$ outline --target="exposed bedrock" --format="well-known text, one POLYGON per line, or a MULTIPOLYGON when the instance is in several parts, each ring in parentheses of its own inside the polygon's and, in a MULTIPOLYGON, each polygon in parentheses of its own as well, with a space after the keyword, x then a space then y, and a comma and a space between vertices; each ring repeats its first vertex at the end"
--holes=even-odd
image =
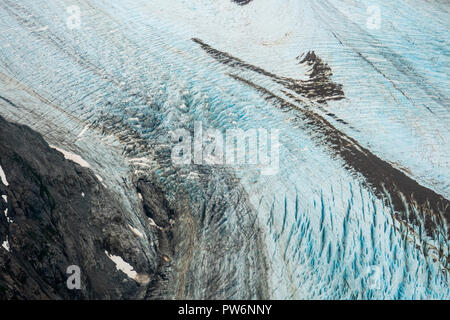
POLYGON ((186 193, 173 198, 150 176, 132 177, 140 203, 130 211, 115 194, 106 187, 91 170, 66 159, 63 154, 50 147, 40 135, 27 127, 8 122, 0 117, 0 164, 9 184, 0 184, 0 193, 4 196, 0 202, 0 239, 8 242, 9 249, 0 248, 0 298, 5 299, 130 299, 175 298, 267 298, 264 255, 252 215, 252 208, 245 205, 245 195, 227 175, 217 174, 217 181, 204 182, 198 199, 193 199, 186 193), (81 270, 81 290, 69 290, 66 284, 67 266, 78 265, 81 270), (215 185, 229 185, 228 204, 234 200, 235 207, 225 208, 223 193, 216 192, 215 185), (117 257, 133 268, 131 272, 122 271, 117 263, 117 257), (235 217, 240 224, 240 230, 235 230, 226 222, 235 217), (143 228, 135 228, 129 223, 136 217, 142 222, 143 228), (231 211, 238 214, 231 217, 231 211))
POLYGON ((8 181, 8 186, 0 184, 0 193, 6 196, 0 204, 3 213, 7 209, 8 220, 4 214, 0 216, 0 239, 8 238, 9 250, 0 249, 0 297, 5 298, 31 299, 52 298, 76 299, 123 298, 141 298, 145 296, 146 284, 127 277, 124 273, 117 271, 114 262, 105 254, 105 250, 112 255, 119 255, 138 272, 152 279, 157 269, 157 252, 148 242, 157 240, 152 232, 145 232, 145 241, 135 236, 125 220, 127 213, 121 204, 98 180, 91 171, 65 159, 61 153, 49 147, 41 136, 27 127, 9 123, 0 117, 0 162, 8 181), (78 265, 81 270, 81 290, 69 290, 66 285, 67 276, 66 271, 69 265, 78 265))

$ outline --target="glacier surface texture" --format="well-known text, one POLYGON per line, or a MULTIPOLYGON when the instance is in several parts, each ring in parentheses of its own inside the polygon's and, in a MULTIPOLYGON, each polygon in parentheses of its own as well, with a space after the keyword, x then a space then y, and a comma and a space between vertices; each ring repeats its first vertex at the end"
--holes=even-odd
POLYGON ((263 299, 449 299, 450 235, 450 148, 449 45, 450 5, 448 1, 399 0, 244 0, 0 0, 0 118, 6 119, 0 131, 1 214, 0 221, 0 296, 31 298, 15 279, 21 275, 41 292, 37 297, 90 298, 263 299), (66 290, 66 268, 70 265, 81 266, 82 288, 80 292, 66 290), (26 236, 34 246, 49 245, 34 251, 24 244, 26 236), (17 124, 24 125, 43 137, 43 141, 17 124), (36 200, 26 200, 31 190, 36 190, 36 200), (27 229, 43 235, 35 241, 27 229), (36 173, 27 176, 24 162, 36 173), (20 140, 12 133, 29 137, 20 140))

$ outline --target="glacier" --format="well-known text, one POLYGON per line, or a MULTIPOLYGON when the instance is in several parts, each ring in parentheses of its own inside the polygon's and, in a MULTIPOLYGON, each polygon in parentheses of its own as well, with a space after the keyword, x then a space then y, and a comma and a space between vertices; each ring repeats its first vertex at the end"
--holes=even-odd
MULTIPOLYGON (((450 49, 448 37, 450 5, 444 1, 326 0, 256 0, 238 5, 234 1, 188 0, 64 1, 0 0, 0 115, 38 130, 50 144, 85 161, 106 187, 118 196, 132 213, 140 200, 131 183, 143 175, 164 192, 171 203, 186 203, 180 242, 173 259, 178 286, 166 296, 183 298, 364 299, 449 299, 449 151, 449 75, 450 49), (275 175, 263 175, 256 166, 239 167, 194 165, 174 166, 169 155, 174 143, 171 133, 180 128, 192 132, 197 121, 205 128, 250 130, 259 128, 279 130, 280 147, 279 170, 275 175), (318 88, 304 94, 315 64, 298 62, 312 51, 332 70, 327 83, 342 87, 343 95, 315 98, 318 88), (414 204, 414 197, 382 183, 383 173, 366 169, 349 155, 364 155, 388 171, 389 182, 408 192, 413 180, 426 191, 428 199, 440 199, 427 208, 414 204), (67 27, 73 4, 81 10, 77 29, 67 27), (373 13, 369 8, 380 10, 379 26, 368 28, 367 22, 373 13), (347 156, 331 138, 350 144, 347 156), (291 84, 302 84, 301 91, 291 84)), ((146 228, 136 216, 128 217, 130 228, 146 228)))

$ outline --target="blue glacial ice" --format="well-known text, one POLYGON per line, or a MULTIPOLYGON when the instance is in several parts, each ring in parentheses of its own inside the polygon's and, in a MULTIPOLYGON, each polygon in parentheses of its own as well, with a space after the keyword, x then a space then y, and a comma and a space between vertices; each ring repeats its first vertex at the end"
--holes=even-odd
MULTIPOLYGON (((222 131, 233 128, 279 130, 280 144, 279 172, 274 175, 261 175, 258 168, 246 167, 234 171, 256 215, 268 264, 268 295, 273 299, 449 299, 450 295, 448 270, 449 238, 446 224, 439 236, 429 237, 420 225, 405 224, 397 218, 394 208, 374 194, 362 177, 348 170, 343 160, 317 141, 314 133, 304 127, 295 110, 282 110, 251 87, 229 76, 232 72, 290 101, 283 93, 283 87, 264 75, 224 64, 214 59, 191 39, 198 38, 212 47, 276 75, 307 80, 310 70, 296 60, 297 56, 312 50, 332 68, 334 82, 342 84, 346 98, 321 104, 299 96, 301 104, 326 119, 338 130, 356 140, 359 144, 424 186, 448 199, 450 195, 449 143, 449 83, 450 47, 448 41, 450 6, 444 2, 404 1, 285 0, 259 0, 240 7, 231 1, 187 0, 68 1, 2 0, 0 4, 0 115, 28 125, 43 134, 48 141, 82 155, 109 188, 128 199, 130 208, 135 200, 119 182, 129 169, 151 171, 174 198, 181 185, 189 187, 190 197, 194 200, 199 189, 194 166, 185 167, 174 176, 172 167, 157 161, 158 151, 174 145, 168 132, 181 128, 192 130, 199 120, 205 128, 217 128, 222 131), (142 154, 133 141, 106 134, 100 137, 92 128, 104 126, 112 118, 136 133, 153 148, 153 153, 142 154), (76 4, 81 13, 81 28, 68 29, 66 7, 76 4), (368 29, 369 7, 380 11, 379 27, 368 29)), ((240 217, 226 209, 227 232, 240 233, 240 217)), ((233 263, 238 271, 247 254, 243 249, 233 263)), ((193 296, 202 297, 201 287, 193 296)), ((197 277, 194 264, 190 276, 197 277)), ((228 297, 240 297, 238 292, 228 297)))

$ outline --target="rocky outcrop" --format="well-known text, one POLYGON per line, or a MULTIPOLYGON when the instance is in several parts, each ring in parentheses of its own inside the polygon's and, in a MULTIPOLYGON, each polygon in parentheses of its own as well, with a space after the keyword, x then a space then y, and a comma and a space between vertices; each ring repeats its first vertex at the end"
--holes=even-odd
POLYGON ((225 171, 201 173, 216 178, 207 180, 197 191, 201 194, 193 200, 185 192, 177 191, 175 199, 152 175, 132 175, 131 187, 139 203, 131 208, 80 159, 79 164, 65 158, 70 157, 65 150, 50 147, 40 134, 25 126, 11 123, 0 117, 0 165, 8 183, 0 183, 0 209, 3 213, 0 217, 0 255, 0 299, 188 299, 264 298, 268 298, 267 268, 261 233, 255 226, 254 209, 248 206, 245 193, 225 171), (71 275, 69 266, 78 266, 81 272, 81 289, 69 289, 67 281, 71 275), (227 201, 217 191, 217 186, 227 187, 227 201), (239 231, 230 228, 239 221, 239 231), (230 280, 235 275, 241 282, 230 280), (233 259, 240 260, 240 264, 233 263, 233 259), (132 225, 137 219, 139 226, 132 225))
POLYGON ((157 235, 145 230, 138 230, 132 227, 127 220, 129 213, 121 204, 102 184, 92 171, 66 159, 60 152, 51 148, 40 135, 27 127, 10 123, 0 117, 0 165, 4 174, 6 183, 0 183, 0 211, 0 242, 5 244, 0 250, 0 299, 132 299, 145 297, 149 286, 151 285, 159 264, 157 256, 157 235), (67 287, 67 268, 72 265, 79 266, 81 273, 81 290, 72 290, 67 287), (126 272, 130 265, 134 270, 126 272))

